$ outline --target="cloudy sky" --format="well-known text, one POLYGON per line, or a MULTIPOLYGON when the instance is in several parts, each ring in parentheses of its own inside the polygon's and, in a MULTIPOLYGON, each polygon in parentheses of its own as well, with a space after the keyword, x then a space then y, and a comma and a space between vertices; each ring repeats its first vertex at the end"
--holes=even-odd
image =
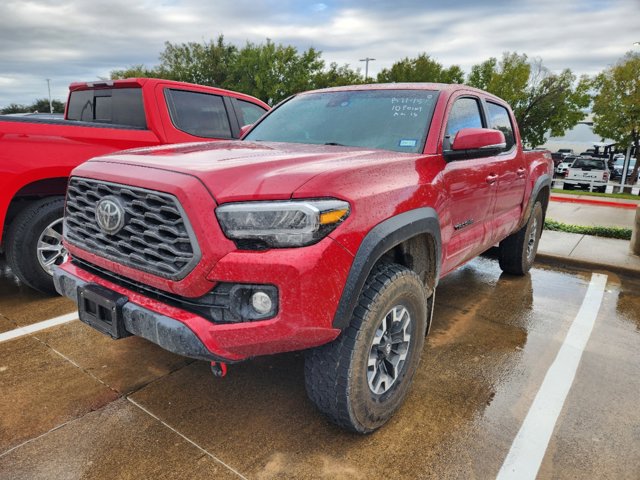
POLYGON ((224 34, 227 41, 242 46, 246 41, 263 42, 266 38, 303 49, 312 46, 323 51, 324 61, 363 66, 358 60, 367 56, 377 59, 369 65, 371 75, 398 59, 426 52, 446 65, 460 64, 466 72, 474 64, 507 51, 515 51, 542 58, 545 65, 556 72, 569 66, 577 74, 593 74, 612 64, 628 50, 640 50, 634 43, 640 41, 640 0, 452 0, 437 2, 426 0, 325 0, 321 3, 285 0, 0 0, 0 108, 12 103, 28 103, 47 95, 46 77, 51 79, 53 97, 64 100, 69 82, 107 77, 110 71, 136 64, 155 65, 165 42, 201 42, 224 34))

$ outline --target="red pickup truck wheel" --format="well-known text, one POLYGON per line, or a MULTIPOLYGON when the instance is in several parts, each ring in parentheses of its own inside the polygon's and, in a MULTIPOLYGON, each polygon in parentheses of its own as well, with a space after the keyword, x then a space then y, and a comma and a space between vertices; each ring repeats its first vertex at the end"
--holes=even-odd
POLYGON ((7 260, 14 274, 25 284, 44 293, 55 293, 52 277, 52 271, 54 266, 62 263, 66 257, 66 252, 62 244, 62 223, 64 203, 64 197, 49 197, 35 202, 24 208, 11 224, 7 234, 7 260))
POLYGON ((395 264, 383 264, 375 269, 367 280, 350 324, 334 342, 310 351, 305 361, 305 381, 308 395, 321 412, 325 414, 332 422, 359 433, 370 433, 385 424, 402 403, 407 393, 413 376, 419 363, 426 331, 426 312, 425 289, 418 275, 408 268, 395 264))
POLYGON ((534 261, 540 237, 543 227, 543 209, 540 202, 536 201, 530 215, 528 221, 520 230, 501 241, 499 245, 499 263, 502 270, 507 273, 518 275, 523 275, 529 271, 534 261))

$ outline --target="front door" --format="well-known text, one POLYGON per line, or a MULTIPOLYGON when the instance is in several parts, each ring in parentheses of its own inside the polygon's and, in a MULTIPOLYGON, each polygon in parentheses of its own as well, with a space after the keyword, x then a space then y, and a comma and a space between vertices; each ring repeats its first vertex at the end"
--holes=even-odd
MULTIPOLYGON (((495 157, 448 161, 443 174, 443 183, 448 195, 446 211, 447 218, 443 218, 442 222, 448 231, 443 232, 443 238, 450 238, 446 244, 442 273, 446 273, 490 247, 491 237, 491 225, 495 205, 498 176, 497 162, 495 157)), ((455 99, 449 111, 443 145, 443 149, 448 149, 457 132, 464 128, 486 128, 487 124, 484 117, 480 99, 474 96, 465 95, 455 99)))

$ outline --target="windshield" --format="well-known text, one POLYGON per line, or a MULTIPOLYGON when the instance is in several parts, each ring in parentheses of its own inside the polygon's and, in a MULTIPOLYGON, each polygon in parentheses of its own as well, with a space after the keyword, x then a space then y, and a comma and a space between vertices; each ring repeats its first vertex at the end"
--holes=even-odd
POLYGON ((417 153, 422 151, 437 98, 439 92, 423 90, 368 90, 366 91, 349 91, 323 92, 298 95, 271 112, 246 136, 243 140, 350 146, 390 150, 400 152, 417 153))
POLYGON ((605 170, 605 164, 603 160, 595 159, 578 159, 573 162, 572 168, 581 168, 600 169, 605 170))

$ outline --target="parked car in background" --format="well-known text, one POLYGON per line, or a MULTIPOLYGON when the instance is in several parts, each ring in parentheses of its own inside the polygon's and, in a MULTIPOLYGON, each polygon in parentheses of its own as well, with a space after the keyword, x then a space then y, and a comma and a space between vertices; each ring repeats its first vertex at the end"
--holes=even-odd
POLYGON ((72 169, 89 158, 133 147, 143 147, 161 144, 239 138, 241 126, 254 122, 269 109, 268 105, 255 98, 235 92, 185 83, 154 79, 128 79, 122 80, 71 84, 65 118, 49 118, 50 114, 31 114, 16 116, 0 116, 0 245, 12 270, 23 283, 43 292, 54 292, 51 269, 67 257, 62 243, 62 222, 64 199, 69 174, 72 169))
POLYGON ((573 163, 578 157, 571 156, 567 156, 562 162, 561 161, 555 169, 555 173, 560 176, 564 176, 564 175, 566 171, 573 163))
POLYGON ((564 159, 565 158, 563 154, 555 152, 550 154, 554 163, 554 168, 558 166, 564 159))
POLYGON ((601 158, 585 157, 582 156, 577 158, 565 172, 565 176, 563 186, 563 190, 570 190, 574 188, 579 188, 594 191, 605 192, 610 176, 610 172, 607 166, 607 161, 601 158))
MULTIPOLYGON (((625 156, 624 158, 624 154, 622 157, 618 157, 614 160, 613 164, 613 168, 611 171, 611 179, 621 179, 622 177, 624 166, 625 156)), ((627 170, 627 176, 631 175, 636 164, 636 158, 630 158, 627 170)))
POLYGON ((568 148, 566 149, 558 149, 557 153, 561 154, 564 157, 575 155, 573 149, 568 149, 568 148))
POLYGON ((310 399, 332 422, 358 433, 370 433, 384 424, 402 404, 418 366, 431 319, 438 280, 497 243, 500 268, 509 274, 524 275, 533 264, 549 200, 553 165, 548 151, 524 151, 516 122, 510 107, 498 97, 463 85, 397 84, 348 86, 298 94, 285 101, 255 124, 241 141, 133 150, 95 158, 73 170, 67 195, 64 236, 72 258, 53 272, 57 290, 78 303, 80 320, 115 339, 136 334, 176 353, 211 362, 215 375, 226 373, 226 363, 287 351, 306 350, 305 381, 310 399))

